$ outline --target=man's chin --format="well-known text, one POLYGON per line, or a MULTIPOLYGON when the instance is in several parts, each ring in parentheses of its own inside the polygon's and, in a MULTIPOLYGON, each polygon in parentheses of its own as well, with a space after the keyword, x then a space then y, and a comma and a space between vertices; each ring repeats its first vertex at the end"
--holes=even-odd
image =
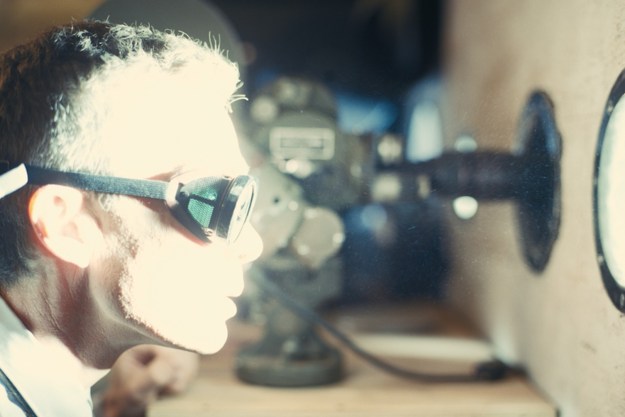
POLYGON ((195 331, 185 332, 179 330, 170 332, 162 332, 166 340, 175 347, 206 355, 213 354, 222 349, 227 341, 228 333, 227 327, 224 322, 223 326, 213 326, 210 328, 204 328, 198 324, 195 329, 195 331))

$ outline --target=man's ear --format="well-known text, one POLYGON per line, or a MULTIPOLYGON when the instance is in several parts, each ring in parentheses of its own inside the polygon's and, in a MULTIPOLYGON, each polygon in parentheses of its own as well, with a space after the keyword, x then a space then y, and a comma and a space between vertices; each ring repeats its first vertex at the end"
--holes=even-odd
POLYGON ((36 190, 30 199, 28 212, 30 221, 40 242, 51 254, 64 261, 75 265, 80 268, 86 268, 90 262, 94 251, 103 239, 102 232, 93 214, 86 208, 84 194, 77 189, 58 185, 44 185, 36 190))

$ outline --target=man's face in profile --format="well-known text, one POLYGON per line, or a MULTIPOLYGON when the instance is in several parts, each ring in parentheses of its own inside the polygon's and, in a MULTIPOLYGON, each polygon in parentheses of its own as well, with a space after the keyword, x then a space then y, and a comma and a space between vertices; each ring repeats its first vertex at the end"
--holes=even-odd
MULTIPOLYGON (((142 334, 202 353, 213 353, 222 347, 227 337, 226 321, 237 312, 232 298, 240 295, 243 289, 242 261, 251 261, 263 249, 258 236, 248 224, 238 241, 231 245, 219 239, 208 243, 199 241, 176 220, 163 203, 122 196, 114 205, 116 219, 103 226, 111 231, 107 240, 105 260, 94 272, 102 275, 105 285, 117 295, 109 302, 142 334)), ((240 153, 236 135, 227 109, 207 106, 199 88, 185 79, 178 83, 165 84, 157 93, 149 89, 141 91, 141 84, 111 112, 105 127, 106 134, 127 138, 121 159, 115 162, 124 176, 168 180, 180 174, 203 176, 233 176, 247 173, 248 167, 240 153), (162 98, 170 92, 170 99, 162 98)))

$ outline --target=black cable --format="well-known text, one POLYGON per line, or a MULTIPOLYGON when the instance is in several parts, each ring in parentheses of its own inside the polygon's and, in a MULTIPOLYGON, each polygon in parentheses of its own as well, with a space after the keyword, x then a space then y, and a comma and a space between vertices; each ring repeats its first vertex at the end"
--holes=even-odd
POLYGON ((476 363, 472 372, 464 374, 436 374, 406 369, 394 365, 362 349, 346 335, 311 309, 307 308, 282 290, 275 284, 260 274, 250 274, 250 278, 253 279, 259 289, 275 298, 299 317, 313 324, 320 326, 358 356, 381 370, 399 377, 423 382, 434 383, 475 382, 500 380, 505 376, 508 368, 504 363, 496 359, 476 363))

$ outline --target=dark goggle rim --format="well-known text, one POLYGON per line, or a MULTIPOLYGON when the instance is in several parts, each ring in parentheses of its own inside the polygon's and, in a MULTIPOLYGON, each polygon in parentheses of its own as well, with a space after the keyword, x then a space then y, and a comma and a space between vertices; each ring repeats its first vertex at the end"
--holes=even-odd
POLYGON ((223 239, 229 243, 236 241, 248 221, 255 202, 257 192, 256 180, 248 175, 213 177, 190 177, 186 175, 177 176, 168 181, 128 178, 61 171, 25 164, 9 164, 1 160, 0 175, 21 165, 27 170, 27 184, 38 185, 56 184, 94 192, 123 195, 160 200, 165 202, 176 219, 197 238, 205 242, 210 242, 216 237, 223 239), (210 206, 211 214, 207 222, 198 222, 198 213, 193 212, 192 202, 210 206), (204 192, 200 194, 194 192, 198 187, 198 183, 209 184, 214 198, 209 199, 205 198, 207 190, 200 187, 204 192))

